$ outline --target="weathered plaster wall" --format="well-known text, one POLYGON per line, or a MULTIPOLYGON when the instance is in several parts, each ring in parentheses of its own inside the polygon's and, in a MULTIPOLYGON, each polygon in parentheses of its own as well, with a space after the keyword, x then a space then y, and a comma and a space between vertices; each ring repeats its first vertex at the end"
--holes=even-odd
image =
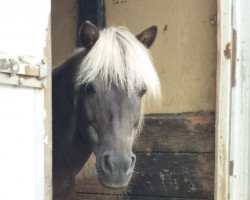
POLYGON ((213 24, 213 15, 216 15, 216 0, 159 0, 155 1, 149 0, 105 0, 106 18, 107 26, 114 25, 123 25, 128 27, 135 34, 152 25, 157 25, 159 32, 158 36, 151 50, 156 65, 157 71, 161 80, 163 97, 161 105, 152 103, 147 112, 152 113, 168 113, 193 112, 202 110, 211 111, 215 111, 215 92, 216 48, 216 25, 213 24))

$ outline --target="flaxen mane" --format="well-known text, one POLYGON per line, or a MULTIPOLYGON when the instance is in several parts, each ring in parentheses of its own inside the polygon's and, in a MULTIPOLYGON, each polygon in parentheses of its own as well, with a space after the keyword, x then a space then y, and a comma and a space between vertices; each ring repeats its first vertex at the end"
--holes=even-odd
POLYGON ((93 81, 96 78, 101 78, 105 86, 108 87, 111 83, 116 85, 119 88, 127 91, 128 95, 132 95, 136 92, 146 87, 149 94, 150 94, 154 97, 160 97, 160 85, 158 77, 155 71, 149 50, 133 35, 126 29, 122 27, 110 27, 100 31, 100 37, 90 51, 82 61, 77 76, 77 86, 93 81))

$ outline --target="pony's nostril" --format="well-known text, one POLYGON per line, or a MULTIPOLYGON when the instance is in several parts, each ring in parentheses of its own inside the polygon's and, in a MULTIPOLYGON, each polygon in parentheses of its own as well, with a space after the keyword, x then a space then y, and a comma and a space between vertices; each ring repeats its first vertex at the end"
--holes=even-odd
POLYGON ((136 157, 134 155, 129 158, 131 158, 129 168, 127 169, 127 173, 128 175, 132 173, 133 173, 136 161, 136 157))
POLYGON ((135 164, 136 158, 134 155, 133 157, 131 157, 132 162, 131 163, 132 165, 135 164))
POLYGON ((110 157, 109 155, 105 155, 103 159, 104 159, 104 163, 103 161, 104 166, 103 167, 105 171, 111 173, 112 172, 112 168, 111 164, 110 157))
POLYGON ((134 154, 133 154, 130 156, 125 156, 119 155, 121 156, 109 154, 105 154, 102 158, 101 167, 104 174, 108 176, 117 174, 124 175, 131 175, 133 172, 135 166, 136 158, 134 154))
POLYGON ((133 168, 135 166, 136 158, 137 157, 133 156, 131 158, 131 167, 133 168))

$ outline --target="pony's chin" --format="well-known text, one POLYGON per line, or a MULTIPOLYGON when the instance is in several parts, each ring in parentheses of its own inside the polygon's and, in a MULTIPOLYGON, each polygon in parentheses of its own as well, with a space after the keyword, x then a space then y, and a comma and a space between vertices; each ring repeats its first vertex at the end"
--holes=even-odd
POLYGON ((106 178, 101 178, 99 177, 100 182, 102 185, 104 187, 111 190, 117 190, 126 188, 128 186, 130 179, 129 177, 129 180, 122 182, 112 181, 104 179, 106 178))
POLYGON ((118 186, 109 186, 102 183, 101 183, 104 188, 111 190, 120 190, 125 189, 128 185, 123 186, 119 187, 121 186, 116 187, 118 186))

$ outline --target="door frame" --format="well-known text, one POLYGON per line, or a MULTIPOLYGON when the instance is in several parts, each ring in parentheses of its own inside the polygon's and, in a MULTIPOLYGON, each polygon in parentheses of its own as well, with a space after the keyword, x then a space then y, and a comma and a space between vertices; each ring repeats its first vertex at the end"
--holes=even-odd
POLYGON ((249 175, 250 169, 250 164, 249 160, 250 152, 250 105, 250 68, 250 22, 245 19, 250 19, 250 15, 247 9, 250 9, 250 2, 247 0, 218 0, 217 13, 217 67, 216 110, 215 165, 215 191, 214 200, 221 200, 235 199, 246 200, 250 198, 249 189, 250 179, 249 175))

